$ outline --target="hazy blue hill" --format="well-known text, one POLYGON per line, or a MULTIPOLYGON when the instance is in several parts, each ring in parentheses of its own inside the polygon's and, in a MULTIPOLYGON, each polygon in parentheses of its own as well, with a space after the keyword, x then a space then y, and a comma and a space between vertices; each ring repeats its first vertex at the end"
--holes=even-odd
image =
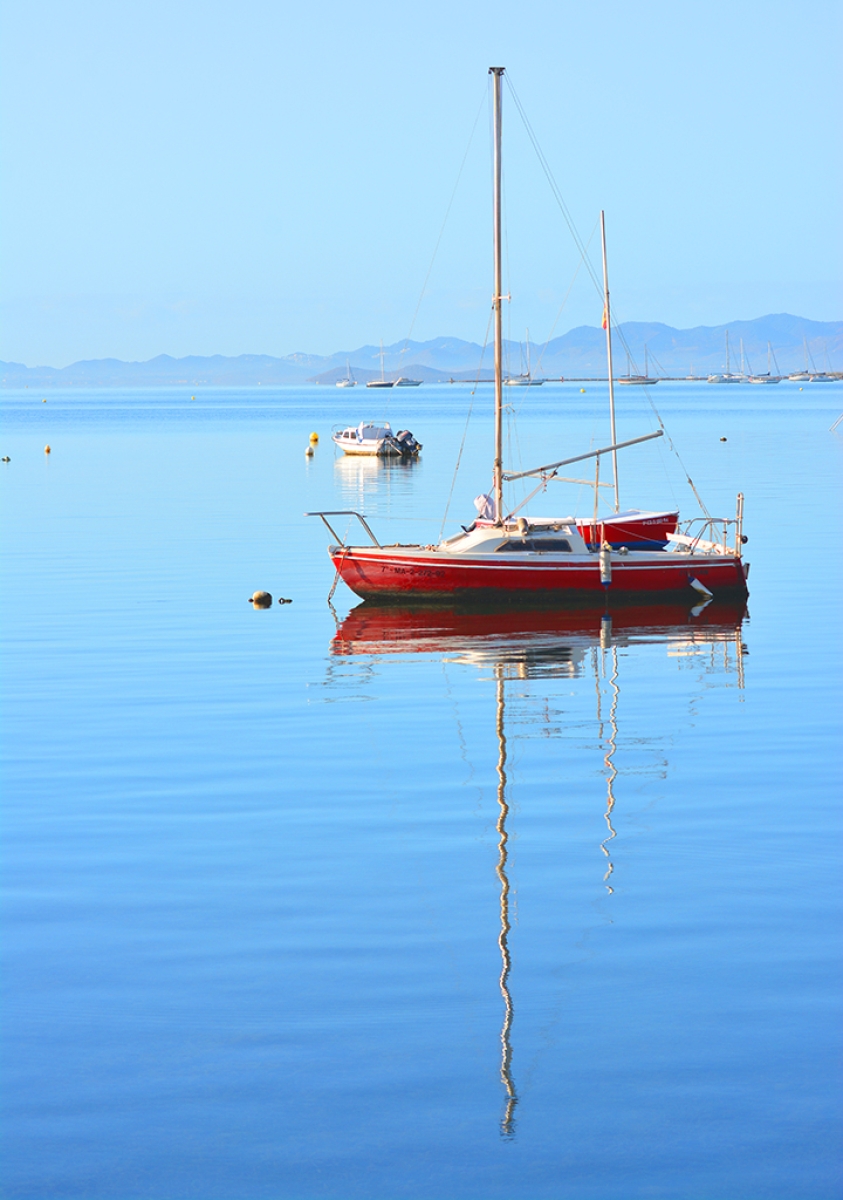
POLYGON ((145 362, 125 362, 114 359, 81 361, 64 368, 28 368, 12 363, 0 363, 0 373, 3 387, 40 386, 126 387, 185 386, 246 386, 260 384, 283 384, 304 382, 325 360, 316 356, 296 355, 281 359, 265 355, 244 355, 233 357, 218 355, 206 357, 192 356, 177 359, 167 355, 160 355, 145 362))
MULTIPOLYGON (((730 360, 733 371, 738 368, 741 338, 744 343, 744 353, 754 371, 766 371, 768 341, 784 374, 804 366, 804 338, 818 370, 826 370, 826 352, 832 369, 843 369, 843 322, 817 322, 787 314, 775 314, 748 321, 737 321, 714 327, 702 326, 682 331, 657 322, 629 322, 622 324, 613 339, 616 374, 626 373, 626 348, 631 354, 633 372, 643 369, 645 343, 649 354, 651 372, 679 376, 717 372, 725 367, 726 331, 730 340, 730 360)), ((551 341, 546 348, 538 347, 533 360, 540 359, 540 374, 551 376, 605 373, 605 333, 600 329, 583 326, 551 341)))
MULTIPOLYGON (((645 343, 651 372, 673 376, 703 375, 724 369, 726 330, 729 334, 732 369, 738 369, 741 339, 749 366, 757 372, 766 370, 768 341, 772 346, 780 371, 785 374, 804 367, 804 342, 817 370, 843 370, 843 322, 818 322, 787 314, 773 314, 752 320, 681 330, 656 322, 626 322, 614 336, 616 374, 626 373, 628 347, 634 372, 643 368, 645 343)), ((0 362, 2 387, 68 387, 239 386, 298 384, 305 382, 332 384, 346 373, 348 362, 359 383, 380 377, 380 346, 367 345, 325 356, 297 353, 281 358, 263 355, 173 357, 162 354, 146 362, 125 362, 115 359, 82 361, 63 368, 27 367, 18 363, 0 362)), ((476 379, 481 357, 480 345, 456 338, 440 337, 424 342, 397 342, 383 348, 385 374, 389 379, 401 375, 429 382, 476 379)), ((534 374, 549 378, 605 376, 605 334, 599 327, 579 326, 543 345, 537 342, 530 350, 534 374)), ((521 347, 515 342, 504 344, 505 361, 514 374, 521 370, 521 347)), ((491 377, 492 348, 486 347, 481 378, 491 377)))

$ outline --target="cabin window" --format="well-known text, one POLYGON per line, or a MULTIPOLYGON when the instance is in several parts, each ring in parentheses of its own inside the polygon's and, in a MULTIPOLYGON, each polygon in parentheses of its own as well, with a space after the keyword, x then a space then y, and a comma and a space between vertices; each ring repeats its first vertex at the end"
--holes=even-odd
POLYGON ((525 539, 511 539, 504 542, 498 547, 497 552, 513 553, 522 552, 543 552, 568 553, 572 552, 571 545, 567 539, 546 537, 529 537, 525 539))

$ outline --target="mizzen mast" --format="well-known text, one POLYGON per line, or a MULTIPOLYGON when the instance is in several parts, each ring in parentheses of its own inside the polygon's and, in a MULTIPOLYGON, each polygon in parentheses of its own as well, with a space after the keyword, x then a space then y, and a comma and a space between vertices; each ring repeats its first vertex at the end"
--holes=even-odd
MULTIPOLYGON (((609 293, 605 225, 605 214, 601 209, 600 217, 604 292, 604 302, 603 325, 606 332, 611 442, 614 448, 617 442, 616 431, 611 326, 610 297, 609 293)), ((615 512, 619 512, 619 492, 617 458, 617 451, 613 448, 612 457, 614 488, 614 506, 615 512)))
POLYGON ((493 484, 495 525, 500 525, 503 519, 502 410, 502 296, 501 205, 501 144, 502 110, 501 82, 505 67, 490 67, 489 72, 493 80, 493 229, 494 251, 494 344, 495 400, 493 484))

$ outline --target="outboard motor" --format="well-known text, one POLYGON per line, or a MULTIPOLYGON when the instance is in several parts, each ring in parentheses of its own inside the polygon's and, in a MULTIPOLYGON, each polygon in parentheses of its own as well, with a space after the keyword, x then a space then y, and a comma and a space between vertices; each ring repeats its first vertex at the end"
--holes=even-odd
POLYGON ((417 441, 409 430, 401 430, 394 436, 401 449, 402 454, 406 457, 416 457, 422 448, 421 444, 417 441))

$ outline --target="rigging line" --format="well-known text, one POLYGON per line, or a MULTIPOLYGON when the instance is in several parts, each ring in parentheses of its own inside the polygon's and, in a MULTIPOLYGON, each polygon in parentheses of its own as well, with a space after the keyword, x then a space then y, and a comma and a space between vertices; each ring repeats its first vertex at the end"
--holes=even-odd
MULTIPOLYGON (((503 231, 506 280, 504 284, 507 297, 511 297, 512 291, 508 233, 507 206, 507 195, 506 186, 507 178, 505 168, 502 172, 502 181, 501 222, 503 231)), ((510 354, 512 342, 511 325, 512 308, 510 300, 507 309, 507 330, 505 344, 506 376, 511 378, 510 354)))
MULTIPOLYGON (((668 431, 660 414, 653 401, 650 388, 645 386, 643 390, 649 405, 666 440, 668 445, 675 456, 696 499, 701 510, 710 521, 711 515, 705 504, 668 431)), ((612 325, 627 353, 631 355, 628 345, 622 331, 613 320, 612 325)))
POLYGON ((640 374, 639 366, 635 358, 632 354, 631 349, 623 331, 620 321, 616 317, 614 305, 611 315, 612 330, 614 335, 620 342, 636 374, 640 374))
POLYGON ((508 419, 508 437, 510 449, 510 461, 517 461, 519 466, 523 465, 523 460, 521 452, 520 443, 518 432, 517 414, 514 408, 511 408, 508 419))
POLYGON ((505 521, 509 521, 513 516, 523 508, 541 491, 546 490, 547 479, 543 477, 535 488, 505 516, 505 521))
POLYGON ((487 96, 487 88, 484 83, 483 95, 474 121, 466 148, 439 233, 407 336, 399 358, 399 362, 407 350, 427 287, 453 204, 473 141, 476 130, 487 96))
POLYGON ((577 248, 581 256, 598 294, 603 295, 602 285, 589 259, 586 248, 580 236, 570 212, 552 173, 550 166, 543 152, 509 75, 505 75, 504 79, 512 95, 515 104, 551 189, 577 248))
POLYGON ((476 378, 471 394, 472 399, 468 411, 462 439, 459 450, 439 534, 439 541, 442 540, 447 519, 460 466, 474 404, 474 399, 482 370, 483 359, 488 345, 488 340, 495 308, 491 308, 489 315, 485 336, 476 378))
MULTIPOLYGON (((558 472, 555 470, 549 474, 541 476, 539 484, 522 500, 508 513, 505 519, 508 521, 518 512, 522 509, 540 492, 546 490, 548 482, 557 477, 558 472)), ((593 446, 594 439, 593 435, 589 443, 589 449, 593 446)), ((574 512, 578 511, 579 507, 579 497, 574 512)), ((560 482, 571 482, 564 480, 560 480, 560 482)), ((582 488, 580 488, 580 496, 582 492, 582 488)), ((596 461, 599 462, 599 455, 596 461)))
MULTIPOLYGON (((582 258, 580 258, 568 288, 553 323, 547 340, 540 354, 536 368, 536 374, 539 376, 544 355, 553 337, 557 326, 583 264, 582 258)), ((587 252, 599 224, 599 216, 592 230, 586 245, 587 252)))
POLYGON ((650 394, 650 389, 645 387, 644 392, 668 445, 674 454, 697 501, 702 511, 710 521, 711 515, 697 489, 679 453, 674 444, 654 403, 650 394))
MULTIPOLYGON (((577 230, 572 217, 563 198, 512 82, 510 75, 504 77, 546 177, 597 292, 601 297, 604 291, 588 256, 586 248, 577 230)), ((649 394, 648 400, 661 428, 685 473, 686 478, 703 512, 711 517, 678 453, 649 394)), ((617 322, 613 320, 612 325, 619 335, 622 344, 628 352, 629 348, 622 332, 618 328, 617 322)))
POLYGON ((662 376, 666 376, 666 371, 656 356, 652 351, 649 351, 649 358, 655 363, 658 370, 662 376))
POLYGON ((657 452, 660 459, 663 473, 674 505, 678 508, 680 507, 679 500, 671 475, 667 468, 665 447, 660 444, 657 452))
MULTIPOLYGON (((674 454, 697 501, 701 510, 707 518, 711 520, 711 516, 676 447, 652 398, 651 389, 645 386, 643 390, 648 403, 669 446, 674 454)), ((628 343, 620 326, 613 316, 612 321, 612 327, 638 373, 638 367, 631 353, 628 343)))

